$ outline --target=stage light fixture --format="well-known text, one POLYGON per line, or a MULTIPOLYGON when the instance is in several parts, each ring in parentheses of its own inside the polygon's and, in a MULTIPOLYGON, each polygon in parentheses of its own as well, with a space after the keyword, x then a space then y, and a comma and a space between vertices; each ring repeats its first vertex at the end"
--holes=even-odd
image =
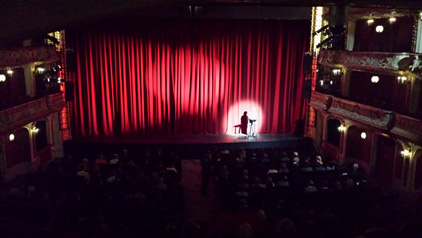
POLYGON ((12 75, 13 74, 13 70, 9 69, 8 71, 7 69, 7 74, 12 75))
POLYGON ((375 76, 377 75, 371 77, 371 82, 374 83, 378 83, 379 81, 379 76, 375 76))
POLYGON ((363 140, 366 139, 367 135, 365 132, 362 132, 361 135, 360 135, 363 140))
POLYGON ((12 132, 9 136, 9 141, 14 141, 15 137, 15 136, 12 132))
POLYGON ((6 76, 4 74, 0 74, 0 82, 5 82, 6 80, 6 76))
POLYGON ((377 25, 379 26, 376 26, 375 31, 378 33, 382 33, 384 29, 385 28, 381 25, 377 25))
POLYGON ((369 19, 368 21, 367 19, 367 24, 370 25, 372 25, 374 23, 374 19, 369 19))
POLYGON ((389 22, 392 23, 396 22, 397 19, 395 17, 391 17, 390 19, 389 17, 389 22))

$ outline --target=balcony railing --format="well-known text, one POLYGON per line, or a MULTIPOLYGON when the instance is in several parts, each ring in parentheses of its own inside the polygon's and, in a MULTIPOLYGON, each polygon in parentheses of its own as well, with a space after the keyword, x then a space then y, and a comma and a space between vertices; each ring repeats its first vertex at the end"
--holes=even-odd
POLYGON ((391 132, 395 134, 409 139, 413 141, 418 142, 422 141, 422 121, 420 120, 405 116, 398 114, 396 116, 396 120, 395 125, 391 131, 391 132))
POLYGON ((422 77, 422 54, 408 53, 394 53, 372 52, 361 52, 343 51, 321 50, 318 56, 318 62, 323 65, 335 67, 343 67, 348 69, 377 72, 386 73, 384 72, 396 73, 399 71, 406 71, 416 77, 422 77))
POLYGON ((45 97, 22 104, 2 111, 0 113, 0 133, 5 133, 10 131, 16 128, 20 127, 44 117, 50 114, 61 110, 66 104, 64 99, 63 92, 58 93, 49 95, 45 97))
POLYGON ((331 96, 332 95, 326 95, 312 91, 312 95, 310 105, 318 109, 328 110, 330 113, 338 115, 342 117, 346 118, 383 130, 390 130, 394 125, 395 113, 390 111, 383 110, 355 102, 331 96))

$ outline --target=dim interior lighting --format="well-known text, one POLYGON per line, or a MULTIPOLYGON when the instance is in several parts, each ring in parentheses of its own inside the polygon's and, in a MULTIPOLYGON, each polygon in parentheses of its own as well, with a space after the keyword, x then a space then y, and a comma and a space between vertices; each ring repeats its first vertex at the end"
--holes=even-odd
POLYGON ((15 138, 15 136, 12 132, 9 136, 9 141, 13 141, 15 138))
POLYGON ((7 74, 12 75, 13 74, 13 70, 9 69, 8 71, 7 69, 7 74))
POLYGON ((32 132, 36 134, 39 132, 39 128, 38 128, 34 126, 32 129, 32 132))
POLYGON ((372 76, 371 78, 371 82, 374 83, 378 83, 379 81, 379 76, 372 76))
POLYGON ((406 157, 410 156, 410 151, 407 149, 403 149, 405 150, 401 151, 401 155, 404 157, 406 157))
POLYGON ((46 69, 42 67, 38 67, 37 70, 38 73, 42 74, 45 70, 46 69))
POLYGON ((362 132, 361 135, 360 135, 362 139, 366 139, 367 136, 365 132, 362 132))
POLYGON ((389 22, 392 23, 396 22, 397 19, 395 17, 391 17, 390 19, 389 17, 389 22))
POLYGON ((339 133, 340 132, 344 132, 346 128, 344 125, 340 125, 338 128, 339 133))
POLYGON ((320 86, 323 86, 324 85, 324 81, 323 80, 319 80, 320 86))
POLYGON ((381 25, 377 25, 379 26, 376 26, 375 31, 378 33, 382 33, 384 29, 385 28, 381 25))
POLYGON ((333 69, 332 72, 333 75, 337 76, 341 74, 341 69, 333 69))
POLYGON ((330 84, 331 85, 333 85, 333 81, 331 79, 330 84))
POLYGON ((370 25, 374 23, 374 19, 369 19, 368 21, 367 19, 367 24, 370 25))
POLYGON ((58 84, 59 83, 60 84, 62 80, 60 77, 57 79, 58 84))
POLYGON ((5 82, 6 80, 6 76, 4 74, 0 74, 0 82, 5 82))
POLYGON ((407 77, 405 76, 398 76, 397 79, 399 83, 403 83, 407 81, 407 77))

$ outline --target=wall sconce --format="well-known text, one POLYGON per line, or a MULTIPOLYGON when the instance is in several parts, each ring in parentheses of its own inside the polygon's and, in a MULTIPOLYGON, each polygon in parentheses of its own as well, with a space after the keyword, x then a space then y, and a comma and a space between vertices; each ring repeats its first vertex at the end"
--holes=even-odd
POLYGON ((379 81, 379 76, 372 76, 371 78, 371 82, 374 83, 378 83, 379 81))
POLYGON ((343 125, 341 125, 337 128, 339 132, 344 132, 346 129, 347 128, 343 125))
POLYGON ((0 82, 5 82, 6 80, 6 76, 4 74, 0 74, 0 82))
POLYGON ((401 154, 403 158, 408 158, 410 155, 410 150, 409 149, 405 149, 401 151, 401 154))
POLYGON ((8 71, 7 69, 7 74, 12 75, 13 74, 13 70, 9 69, 8 71))
POLYGON ((9 136, 9 141, 13 141, 15 138, 15 136, 12 132, 9 136))
POLYGON ((389 22, 392 23, 396 22, 397 19, 395 17, 391 17, 390 19, 389 17, 389 22))
POLYGON ((37 67, 36 72, 37 70, 37 73, 41 74, 45 72, 45 68, 41 67, 37 67))
POLYGON ((323 86, 324 85, 324 81, 323 80, 319 80, 320 86, 323 86))
POLYGON ((407 77, 405 76, 398 76, 397 78, 398 82, 403 84, 404 83, 407 81, 407 77))
POLYGON ((381 25, 377 25, 379 26, 376 26, 375 31, 378 33, 382 33, 384 29, 385 28, 381 25))
POLYGON ((334 76, 338 76, 341 75, 341 69, 332 69, 332 73, 334 76))
POLYGON ((374 23, 374 19, 369 19, 368 21, 367 19, 367 24, 370 25, 372 25, 374 23))
POLYGON ((39 132, 39 128, 38 128, 34 126, 32 129, 32 132, 36 134, 39 132))
POLYGON ((363 140, 366 139, 367 135, 365 132, 362 132, 361 135, 360 135, 363 140))

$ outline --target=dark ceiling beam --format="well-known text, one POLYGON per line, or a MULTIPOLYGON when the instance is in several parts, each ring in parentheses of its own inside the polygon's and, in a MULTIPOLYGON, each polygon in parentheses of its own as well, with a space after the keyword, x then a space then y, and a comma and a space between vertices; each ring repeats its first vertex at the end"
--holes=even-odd
POLYGON ((14 42, 23 40, 29 38, 38 37, 49 32, 99 21, 106 21, 112 17, 126 16, 135 13, 139 16, 152 9, 168 8, 168 9, 186 6, 226 5, 239 6, 257 6, 300 7, 323 6, 338 4, 350 4, 350 6, 363 7, 399 8, 418 9, 422 9, 422 0, 416 0, 321 0, 56 0, 52 1, 38 0, 15 0, 11 1, 3 1, 0 11, 0 45, 4 42, 14 42))

